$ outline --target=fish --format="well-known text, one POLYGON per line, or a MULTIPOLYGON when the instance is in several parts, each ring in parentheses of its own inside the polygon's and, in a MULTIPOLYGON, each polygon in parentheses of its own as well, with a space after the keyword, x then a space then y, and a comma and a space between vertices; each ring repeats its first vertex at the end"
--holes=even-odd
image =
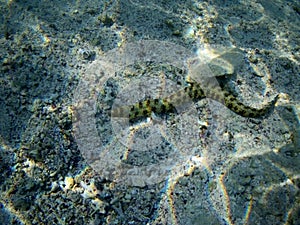
POLYGON ((140 120, 150 117, 153 113, 156 115, 162 115, 179 114, 181 110, 178 109, 187 107, 181 107, 179 106, 192 104, 205 98, 209 98, 219 102, 235 113, 243 117, 252 118, 258 118, 268 114, 274 106, 278 98, 278 95, 271 101, 263 105, 259 108, 255 108, 247 105, 241 102, 237 96, 226 90, 218 85, 208 82, 202 85, 196 82, 190 80, 185 82, 188 84, 183 88, 173 94, 163 98, 147 98, 134 104, 130 105, 121 106, 113 108, 111 114, 112 117, 127 117, 130 123, 134 123, 140 120))

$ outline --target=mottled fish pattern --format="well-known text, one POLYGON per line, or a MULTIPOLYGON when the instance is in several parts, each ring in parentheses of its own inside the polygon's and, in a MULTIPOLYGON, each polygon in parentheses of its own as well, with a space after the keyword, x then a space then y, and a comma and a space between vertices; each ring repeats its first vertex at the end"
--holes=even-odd
POLYGON ((273 107, 277 100, 278 96, 275 97, 272 101, 265 105, 260 108, 254 108, 246 105, 239 101, 238 98, 229 92, 220 88, 219 86, 210 85, 209 83, 205 85, 205 90, 199 86, 200 84, 193 82, 188 82, 188 86, 185 87, 172 95, 166 97, 161 99, 156 98, 154 99, 149 98, 132 105, 126 106, 117 107, 112 110, 112 117, 125 117, 129 118, 129 122, 134 123, 134 122, 144 118, 150 117, 152 113, 160 115, 167 115, 173 113, 178 113, 177 110, 178 106, 186 104, 190 102, 195 102, 206 97, 210 98, 217 101, 221 103, 237 114, 244 117, 255 118, 260 117, 266 114, 273 107))

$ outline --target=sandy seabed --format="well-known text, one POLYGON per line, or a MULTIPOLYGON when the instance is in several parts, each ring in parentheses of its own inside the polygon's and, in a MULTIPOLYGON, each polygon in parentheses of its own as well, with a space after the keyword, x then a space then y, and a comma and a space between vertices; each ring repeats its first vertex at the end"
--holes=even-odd
POLYGON ((200 225, 279 224, 300 224, 300 125, 300 70, 299 66, 300 6, 298 1, 267 0, 247 1, 178 1, 135 0, 103 1, 0 1, 0 207, 0 224, 190 224, 200 225), (110 117, 110 109, 125 101, 131 104, 147 96, 158 97, 171 95, 184 86, 189 76, 198 73, 207 75, 227 90, 235 94, 240 101, 249 106, 259 108, 266 104, 279 94, 279 98, 271 112, 259 118, 244 118, 231 111, 221 104, 208 98, 191 104, 177 116, 161 117, 154 115, 136 126, 110 117), (191 70, 193 64, 200 61, 205 63, 196 70, 191 70))

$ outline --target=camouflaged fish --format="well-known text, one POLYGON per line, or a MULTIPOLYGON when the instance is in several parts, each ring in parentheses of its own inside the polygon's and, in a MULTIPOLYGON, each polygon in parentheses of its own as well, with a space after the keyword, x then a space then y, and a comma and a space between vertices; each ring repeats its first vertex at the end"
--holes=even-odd
POLYGON ((196 102, 206 97, 210 98, 217 101, 221 103, 237 114, 244 117, 255 118, 260 117, 264 115, 272 109, 277 100, 278 96, 275 97, 272 101, 265 105, 260 108, 254 108, 246 105, 239 101, 236 96, 225 90, 213 85, 206 84, 205 89, 201 88, 200 84, 192 82, 189 82, 187 86, 172 95, 166 97, 161 99, 156 98, 154 99, 148 98, 129 106, 118 107, 112 110, 112 117, 128 117, 130 123, 134 123, 134 122, 144 118, 151 117, 152 112, 157 115, 166 115, 174 113, 174 114, 178 113, 178 106, 186 104, 190 102, 196 102))
MULTIPOLYGON (((268 113, 274 106, 278 98, 278 95, 270 102, 260 108, 254 108, 246 105, 239 101, 237 97, 214 83, 209 81, 209 79, 205 82, 201 83, 201 85, 193 80, 188 76, 186 82, 186 86, 182 89, 172 95, 160 99, 156 98, 147 98, 132 105, 117 107, 112 110, 112 117, 125 117, 129 118, 129 122, 132 123, 144 118, 151 117, 152 113, 159 115, 166 115, 179 113, 178 108, 183 105, 188 105, 189 103, 196 102, 206 97, 218 101, 235 113, 243 117, 256 118, 260 117, 268 113)), ((210 69, 214 70, 214 75, 221 76, 228 74, 232 74, 234 71, 228 68, 224 71, 224 65, 218 66, 221 60, 223 65, 224 61, 217 57, 211 64, 210 69)), ((241 52, 235 50, 223 55, 222 57, 226 56, 226 59, 230 58, 231 62, 227 64, 231 66, 231 63, 236 63, 241 57, 241 52)))

